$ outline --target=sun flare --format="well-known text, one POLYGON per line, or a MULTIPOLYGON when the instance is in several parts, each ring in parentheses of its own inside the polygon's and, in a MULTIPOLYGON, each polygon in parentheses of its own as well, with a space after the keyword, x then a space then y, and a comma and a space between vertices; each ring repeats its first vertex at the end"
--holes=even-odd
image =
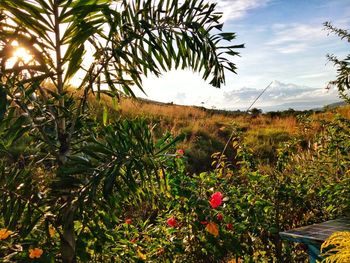
POLYGON ((22 47, 17 47, 19 48, 16 48, 13 54, 13 58, 17 61, 20 61, 26 64, 30 62, 32 60, 32 56, 28 50, 22 47))

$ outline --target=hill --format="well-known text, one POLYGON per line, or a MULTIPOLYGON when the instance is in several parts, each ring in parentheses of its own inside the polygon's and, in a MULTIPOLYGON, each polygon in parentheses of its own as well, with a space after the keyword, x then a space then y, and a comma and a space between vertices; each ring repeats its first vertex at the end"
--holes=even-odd
MULTIPOLYGON (((232 134, 234 139, 240 138, 242 142, 252 149, 260 163, 267 166, 276 161, 276 150, 280 144, 294 138, 304 139, 306 146, 320 125, 318 120, 330 120, 336 113, 350 119, 350 106, 344 106, 322 110, 296 111, 292 109, 285 111, 271 112, 254 115, 237 111, 228 111, 192 106, 183 106, 140 99, 121 98, 118 103, 114 102, 109 98, 105 97, 99 103, 95 103, 96 110, 101 117, 107 109, 109 119, 142 117, 147 119, 153 128, 153 132, 156 138, 160 138, 166 131, 170 131, 173 135, 185 134, 185 138, 177 147, 183 149, 188 160, 190 172, 199 172, 211 169, 211 155, 216 152, 221 152, 232 134)), ((234 159, 235 153, 233 147, 228 147, 226 153, 229 159, 234 159)))

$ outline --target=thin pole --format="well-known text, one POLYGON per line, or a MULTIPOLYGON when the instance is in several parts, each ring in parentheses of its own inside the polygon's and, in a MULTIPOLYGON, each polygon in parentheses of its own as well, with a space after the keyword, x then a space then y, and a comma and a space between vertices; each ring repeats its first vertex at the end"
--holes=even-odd
POLYGON ((259 95, 248 108, 246 111, 248 113, 251 108, 256 102, 265 92, 272 84, 274 82, 271 82, 259 95))

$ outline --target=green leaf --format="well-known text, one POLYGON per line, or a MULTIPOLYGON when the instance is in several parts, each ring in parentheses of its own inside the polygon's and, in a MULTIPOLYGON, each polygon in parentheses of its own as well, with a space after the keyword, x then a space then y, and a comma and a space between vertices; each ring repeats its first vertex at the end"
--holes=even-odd
POLYGON ((106 127, 108 120, 108 110, 107 106, 104 106, 103 109, 103 125, 105 125, 106 127))
POLYGON ((103 194, 106 199, 108 199, 108 198, 111 193, 113 189, 113 187, 115 183, 116 178, 119 174, 119 171, 120 167, 116 165, 106 178, 104 182, 103 189, 103 194))
MULTIPOLYGON (((84 45, 80 45, 77 49, 75 49, 67 59, 69 62, 67 71, 65 79, 65 82, 71 78, 80 68, 80 66, 82 62, 85 51, 84 45)), ((71 46, 70 48, 75 48, 71 46)))
POLYGON ((156 153, 154 154, 157 155, 164 152, 168 149, 173 146, 179 142, 184 140, 186 138, 186 134, 183 133, 181 134, 176 137, 170 142, 164 146, 156 153))
POLYGON ((224 39, 230 41, 236 38, 236 37, 235 33, 219 33, 218 35, 222 37, 224 39))

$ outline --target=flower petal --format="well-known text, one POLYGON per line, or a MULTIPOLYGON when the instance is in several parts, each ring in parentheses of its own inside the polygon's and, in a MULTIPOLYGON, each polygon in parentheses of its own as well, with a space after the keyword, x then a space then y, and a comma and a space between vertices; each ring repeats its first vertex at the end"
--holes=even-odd
POLYGON ((220 234, 219 233, 218 227, 215 223, 211 222, 206 225, 206 229, 208 232, 216 237, 220 234))

